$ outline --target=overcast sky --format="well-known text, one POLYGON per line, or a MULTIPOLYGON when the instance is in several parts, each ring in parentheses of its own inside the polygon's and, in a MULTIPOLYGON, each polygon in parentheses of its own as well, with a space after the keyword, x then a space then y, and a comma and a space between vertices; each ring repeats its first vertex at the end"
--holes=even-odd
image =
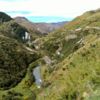
POLYGON ((34 16, 54 16, 58 18, 59 17, 64 18, 68 18, 70 19, 75 17, 85 12, 86 11, 87 11, 100 8, 100 0, 0 0, 0 11, 3 11, 9 14, 13 17, 18 16, 23 16, 31 19, 33 15, 34 16))

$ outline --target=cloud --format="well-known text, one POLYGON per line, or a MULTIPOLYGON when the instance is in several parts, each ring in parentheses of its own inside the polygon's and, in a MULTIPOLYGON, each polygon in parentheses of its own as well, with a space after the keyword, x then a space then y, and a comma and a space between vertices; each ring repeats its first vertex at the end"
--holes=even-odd
POLYGON ((79 15, 88 10, 96 9, 100 7, 100 0, 0 0, 0 11, 2 11, 6 12, 12 16, 12 17, 19 16, 26 16, 24 17, 29 16, 55 16, 70 17, 74 17, 79 15))
POLYGON ((5 12, 13 17, 20 16, 25 16, 26 17, 31 15, 31 12, 29 11, 7 11, 5 12))
POLYGON ((7 11, 7 13, 16 14, 20 14, 18 13, 23 14, 30 14, 32 12, 26 11, 7 11))

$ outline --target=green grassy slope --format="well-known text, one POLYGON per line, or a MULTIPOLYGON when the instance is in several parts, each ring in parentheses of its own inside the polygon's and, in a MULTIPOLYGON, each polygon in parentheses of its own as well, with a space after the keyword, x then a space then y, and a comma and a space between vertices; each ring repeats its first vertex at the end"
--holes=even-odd
POLYGON ((71 22, 70 22, 67 24, 62 28, 50 34, 46 37, 42 38, 40 42, 42 43, 39 43, 43 46, 41 46, 41 50, 42 48, 44 52, 45 49, 45 53, 50 56, 55 58, 59 58, 57 57, 56 56, 56 51, 58 50, 62 52, 64 56, 64 57, 61 58, 63 58, 69 55, 70 54, 74 51, 73 48, 77 45, 79 45, 79 49, 82 45, 83 44, 84 46, 84 37, 87 36, 87 35, 93 33, 91 34, 95 34, 95 31, 99 31, 100 30, 99 25, 100 27, 100 11, 98 10, 94 11, 87 12, 80 16, 76 18, 71 22), (78 42, 80 41, 80 43, 79 44, 75 44, 78 42))
POLYGON ((99 23, 100 17, 100 11, 99 10, 93 11, 87 12, 73 20, 73 21, 67 24, 64 28, 60 29, 55 32, 52 33, 46 37, 41 39, 44 42, 40 44, 43 46, 41 47, 44 51, 43 54, 48 55, 53 60, 57 60, 56 64, 52 65, 51 64, 52 71, 49 72, 50 69, 46 66, 47 67, 44 66, 43 72, 43 76, 45 81, 49 81, 51 84, 51 85, 43 89, 43 91, 38 94, 37 100, 46 100, 44 99, 49 100, 80 100, 85 99, 92 100, 100 100, 98 99, 100 96, 100 90, 99 92, 100 86, 100 74, 99 76, 100 70, 100 44, 100 21, 99 23), (56 49, 57 51, 61 46, 61 55, 58 56, 56 53, 56 49))
POLYGON ((94 97, 99 96, 100 98, 100 90, 99 92, 100 84, 100 49, 100 38, 97 39, 97 36, 88 36, 87 39, 91 37, 92 42, 88 43, 84 46, 68 57, 66 58, 61 62, 56 65, 57 69, 56 69, 46 77, 46 74, 45 76, 45 80, 47 80, 51 81, 51 85, 44 89, 38 96, 38 100, 41 98, 42 99, 40 100, 44 100, 44 97, 47 100, 79 100, 87 98, 87 99, 91 100, 93 99, 88 99, 93 96, 94 97), (43 94, 42 97, 41 96, 41 94, 43 94))

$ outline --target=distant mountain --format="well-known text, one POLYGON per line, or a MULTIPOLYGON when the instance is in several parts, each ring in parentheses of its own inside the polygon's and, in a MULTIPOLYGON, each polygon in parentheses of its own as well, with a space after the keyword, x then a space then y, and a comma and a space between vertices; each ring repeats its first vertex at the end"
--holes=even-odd
POLYGON ((63 22, 53 23, 34 23, 30 21, 24 17, 17 17, 15 18, 14 18, 16 22, 25 27, 29 30, 33 31, 35 28, 35 30, 40 32, 42 34, 46 34, 55 30, 61 27, 65 24, 67 23, 67 21, 63 22))
POLYGON ((67 22, 68 21, 64 21, 64 22, 50 23, 35 23, 36 26, 39 31, 43 33, 49 33, 54 31, 59 28, 63 27, 67 22))

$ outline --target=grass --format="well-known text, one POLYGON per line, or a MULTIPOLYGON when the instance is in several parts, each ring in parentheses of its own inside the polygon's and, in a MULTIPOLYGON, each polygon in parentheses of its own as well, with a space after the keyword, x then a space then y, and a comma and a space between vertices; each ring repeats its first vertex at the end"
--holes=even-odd
MULTIPOLYGON (((95 89, 99 89, 95 87, 94 87, 95 85, 96 84, 92 83, 92 78, 93 80, 96 76, 95 77, 95 73, 99 73, 100 71, 99 67, 100 65, 99 58, 100 60, 100 41, 99 37, 97 40, 97 36, 89 35, 88 37, 87 35, 86 41, 87 41, 86 45, 81 48, 77 51, 71 56, 71 59, 65 58, 65 60, 56 66, 59 66, 58 70, 56 70, 52 73, 48 75, 50 76, 47 75, 46 79, 51 81, 51 85, 43 90, 41 94, 44 94, 43 97, 39 94, 37 100, 41 97, 41 100, 44 100, 44 97, 47 100, 54 100, 52 99, 59 100, 66 100, 66 98, 71 98, 71 100, 73 100, 75 94, 73 93, 78 93, 78 96, 75 100, 78 98, 82 98, 83 93, 86 92, 87 92, 90 98, 93 98, 90 96, 94 93, 95 89), (91 88, 87 88, 87 84, 89 84, 91 88), (93 91, 92 90, 91 84, 92 84, 94 88, 93 91), (95 45, 95 47, 91 47, 94 45, 95 45), (85 75, 87 76, 84 76, 85 75)), ((94 80, 97 81, 95 80, 99 80, 98 78, 94 80)), ((98 84, 99 86, 99 83, 95 83, 98 84)))

